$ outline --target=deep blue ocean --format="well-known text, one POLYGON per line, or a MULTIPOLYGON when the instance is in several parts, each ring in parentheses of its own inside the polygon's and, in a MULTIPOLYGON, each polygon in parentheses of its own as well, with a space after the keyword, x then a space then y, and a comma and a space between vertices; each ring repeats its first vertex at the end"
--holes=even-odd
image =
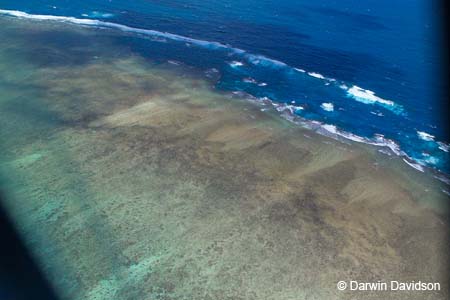
POLYGON ((215 87, 226 92, 241 92, 270 103, 280 111, 289 112, 312 122, 309 126, 321 126, 322 131, 359 141, 378 145, 381 150, 403 156, 407 162, 417 169, 427 166, 448 174, 449 145, 445 116, 441 113, 446 100, 445 82, 441 77, 438 9, 428 0, 393 0, 389 1, 371 0, 240 0, 152 0, 48 0, 36 1, 0 0, 1 13, 30 18, 50 19, 54 16, 74 17, 78 19, 56 19, 90 26, 105 27, 128 32, 122 40, 133 50, 151 59, 194 66, 208 77, 213 78, 215 87), (100 21, 78 21, 80 18, 100 21))

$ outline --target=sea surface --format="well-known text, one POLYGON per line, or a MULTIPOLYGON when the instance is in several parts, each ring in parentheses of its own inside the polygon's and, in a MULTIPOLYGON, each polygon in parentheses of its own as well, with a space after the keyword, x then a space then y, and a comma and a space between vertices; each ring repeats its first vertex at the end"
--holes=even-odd
POLYGON ((0 15, 33 19, 49 22, 63 22, 124 32, 123 43, 136 53, 160 62, 192 66, 210 80, 216 89, 249 97, 276 109, 286 117, 325 134, 376 145, 387 155, 401 155, 409 165, 422 172, 427 168, 449 174, 449 144, 445 117, 442 111, 446 101, 445 86, 439 67, 441 63, 439 37, 438 8, 425 0, 395 0, 389 1, 367 0, 321 0, 311 1, 271 0, 247 1, 225 0, 160 1, 140 0, 50 0, 34 1, 0 0, 0 15))

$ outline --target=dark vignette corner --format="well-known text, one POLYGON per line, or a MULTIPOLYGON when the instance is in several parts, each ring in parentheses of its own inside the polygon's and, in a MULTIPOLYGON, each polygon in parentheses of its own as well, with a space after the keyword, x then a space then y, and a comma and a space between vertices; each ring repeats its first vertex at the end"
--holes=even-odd
POLYGON ((51 286, 39 269, 36 263, 20 238, 18 233, 10 219, 2 204, 5 196, 0 190, 0 284, 0 300, 27 300, 31 299, 40 300, 54 300, 58 299, 51 286))

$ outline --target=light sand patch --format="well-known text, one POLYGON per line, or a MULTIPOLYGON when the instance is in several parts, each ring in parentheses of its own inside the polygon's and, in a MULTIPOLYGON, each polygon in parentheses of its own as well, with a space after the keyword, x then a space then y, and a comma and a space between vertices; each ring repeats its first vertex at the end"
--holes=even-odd
POLYGON ((270 137, 271 133, 260 129, 255 126, 247 125, 227 125, 210 134, 207 138, 207 141, 223 143, 225 150, 229 149, 242 150, 253 146, 257 146, 267 141, 270 137))

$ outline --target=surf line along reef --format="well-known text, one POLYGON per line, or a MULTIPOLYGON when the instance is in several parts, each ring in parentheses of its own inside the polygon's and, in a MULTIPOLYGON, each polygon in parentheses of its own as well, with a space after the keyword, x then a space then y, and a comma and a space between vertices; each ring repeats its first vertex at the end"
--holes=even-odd
MULTIPOLYGON (((340 280, 370 282, 371 278, 394 278, 400 282, 420 281, 441 283, 440 291, 382 291, 390 299, 447 299, 447 240, 448 226, 445 184, 409 167, 398 157, 381 154, 369 145, 348 141, 344 143, 319 134, 281 118, 275 108, 261 111, 261 106, 245 98, 219 91, 196 69, 184 64, 171 64, 130 50, 130 44, 137 41, 122 32, 103 30, 66 23, 2 17, 0 21, 0 72, 3 84, 0 100, 0 138, 3 150, 0 157, 1 185, 7 196, 4 204, 42 269, 62 299, 350 299, 352 290, 338 291, 335 284, 340 280)), ((360 293, 357 299, 370 299, 374 294, 360 293)))

